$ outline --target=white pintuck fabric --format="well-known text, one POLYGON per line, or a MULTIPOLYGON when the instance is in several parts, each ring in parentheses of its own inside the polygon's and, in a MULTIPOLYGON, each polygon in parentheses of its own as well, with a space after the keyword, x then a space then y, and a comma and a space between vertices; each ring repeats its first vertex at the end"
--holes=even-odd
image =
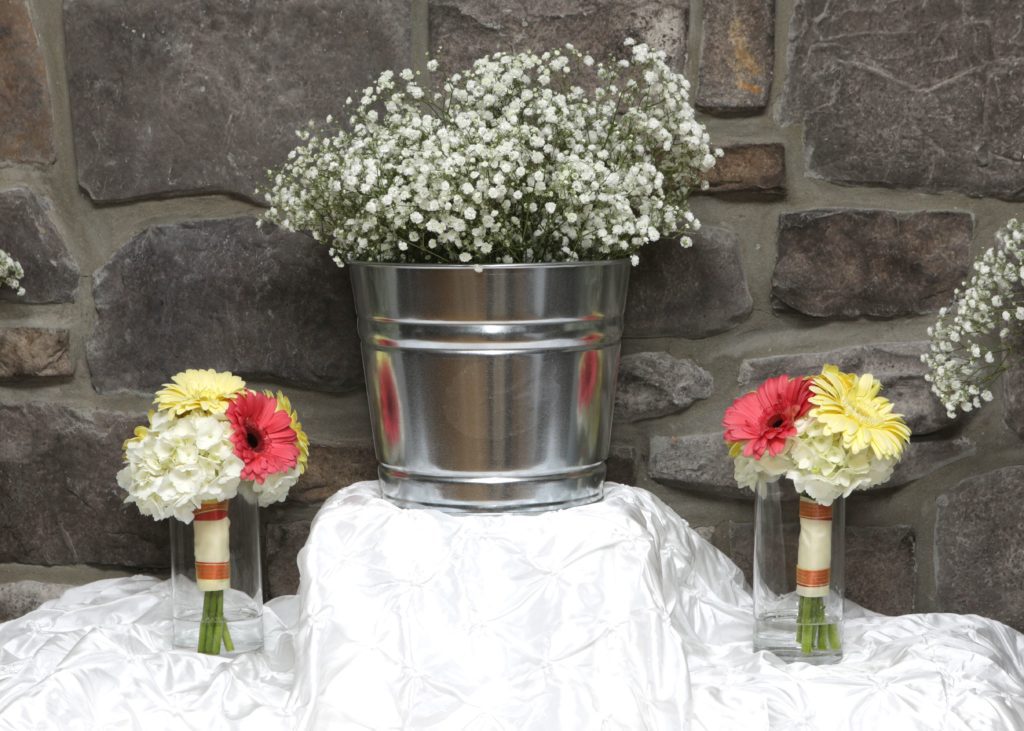
POLYGON ((0 626, 0 728, 107 728, 570 729, 900 729, 1024 729, 1024 635, 983 617, 936 614, 888 618, 850 607, 843 663, 828 667, 789 664, 751 650, 751 599, 737 568, 652 495, 636 488, 611 486, 603 503, 537 516, 456 516, 398 509, 378 498, 375 483, 360 483, 333 496, 320 511, 300 560, 301 592, 266 604, 266 651, 231 659, 170 650, 169 586, 148 576, 108 580, 73 589, 25 616, 0 626))

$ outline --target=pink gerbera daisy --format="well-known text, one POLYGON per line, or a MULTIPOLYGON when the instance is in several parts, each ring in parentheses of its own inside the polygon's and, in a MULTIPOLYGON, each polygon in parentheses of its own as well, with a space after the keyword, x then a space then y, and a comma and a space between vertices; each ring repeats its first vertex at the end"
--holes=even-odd
POLYGON ((744 456, 760 459, 766 450, 772 456, 778 455, 786 447, 786 441, 797 433, 795 423, 811 409, 810 380, 803 377, 792 379, 785 375, 766 380, 756 391, 740 397, 726 410, 723 421, 725 441, 743 445, 742 452, 744 456))
POLYGON ((234 453, 245 463, 240 477, 262 484, 268 475, 284 472, 295 466, 299 455, 298 438, 291 424, 291 418, 288 412, 280 409, 276 399, 270 396, 252 391, 245 391, 233 399, 225 413, 233 428, 231 439, 234 445, 234 453))

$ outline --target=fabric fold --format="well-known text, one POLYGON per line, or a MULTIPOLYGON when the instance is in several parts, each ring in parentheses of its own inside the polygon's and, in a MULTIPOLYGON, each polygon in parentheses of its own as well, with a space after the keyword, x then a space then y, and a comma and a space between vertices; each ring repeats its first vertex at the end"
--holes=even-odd
POLYGON ((393 728, 442 729, 756 729, 805 728, 995 729, 1024 728, 1024 635, 997 622, 972 615, 922 614, 887 618, 851 605, 847 615, 845 657, 837 666, 787 665, 751 648, 751 597, 738 568, 654 496, 638 488, 610 485, 602 503, 541 515, 454 516, 428 511, 403 511, 378 498, 376 483, 359 483, 330 497, 318 514, 299 558, 301 593, 266 603, 264 652, 228 658, 171 649, 169 583, 142 576, 101 581, 75 588, 21 618, 0 625, 0 728, 62 727, 393 728))

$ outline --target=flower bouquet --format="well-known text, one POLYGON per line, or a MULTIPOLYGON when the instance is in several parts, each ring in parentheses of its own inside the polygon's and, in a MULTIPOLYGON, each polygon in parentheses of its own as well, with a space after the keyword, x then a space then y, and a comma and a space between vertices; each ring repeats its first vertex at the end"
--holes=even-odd
MULTIPOLYGON (((796 647, 805 656, 821 651, 837 656, 841 647, 840 629, 826 612, 826 599, 834 589, 831 572, 833 557, 833 504, 857 490, 869 489, 888 480, 910 437, 910 430, 888 400, 878 394, 882 385, 870 374, 859 375, 843 373, 834 365, 826 365, 818 376, 792 378, 785 375, 767 380, 755 390, 737 399, 724 413, 724 438, 729 445, 738 485, 756 490, 760 499, 769 484, 787 478, 799 494, 799 538, 795 568, 796 606, 792 608, 796 647)), ((768 550, 765 534, 781 536, 781 526, 761 525, 768 516, 759 515, 754 549, 768 550)), ((755 566, 779 565, 780 557, 755 556, 755 566)), ((759 588, 755 585, 755 612, 760 624, 763 607, 758 607, 759 588)), ((761 642, 755 630, 755 644, 770 649, 772 644, 761 642)), ((836 613, 841 614, 841 585, 836 613)))
POLYGON ((23 296, 26 292, 21 286, 20 281, 24 274, 21 264, 5 251, 0 248, 0 288, 5 287, 9 288, 15 291, 18 296, 23 296))
POLYGON ((358 96, 345 100, 344 120, 326 119, 298 132, 299 142, 269 179, 264 221, 311 235, 340 267, 350 267, 370 399, 370 415, 383 495, 401 505, 475 511, 555 509, 600 500, 608 450, 614 388, 630 264, 638 264, 642 248, 663 239, 687 247, 700 225, 688 204, 692 190, 708 186, 704 177, 719 155, 689 100, 689 82, 667 62, 666 53, 626 38, 620 59, 599 60, 570 45, 542 52, 494 53, 430 81, 410 69, 384 72, 358 96), (453 352, 459 357, 458 400, 446 382, 453 352), (527 449, 509 428, 513 425, 545 449, 527 449), (444 304, 408 294, 444 290, 444 304), (546 374, 523 388, 525 374, 546 374), (432 446, 442 440, 450 446, 440 456, 432 446), (449 429, 451 423, 478 425, 471 429, 449 429))
POLYGON ((248 390, 244 381, 230 373, 207 370, 187 370, 175 376, 155 395, 156 410, 150 412, 147 425, 135 428, 135 435, 124 443, 125 466, 117 475, 118 484, 129 493, 125 501, 136 505, 140 512, 155 519, 174 518, 186 525, 194 522, 194 561, 196 584, 204 599, 199 629, 198 652, 220 654, 222 645, 229 653, 236 649, 225 616, 225 590, 232 588, 229 507, 236 495, 262 507, 285 499, 289 490, 306 468, 309 440, 284 394, 248 390))
MULTIPOLYGON (((665 237, 691 245, 687 232, 700 228, 687 202, 692 189, 708 187, 703 177, 723 152, 713 147, 688 98, 689 82, 667 64, 665 52, 626 38, 627 57, 603 63, 570 45, 541 53, 496 53, 479 59, 469 68, 451 74, 433 89, 413 70, 386 71, 355 100, 349 98, 348 126, 337 132, 333 118, 297 133, 301 142, 271 179, 264 219, 289 230, 304 231, 326 246, 339 267, 350 261, 406 263, 501 264, 637 258, 640 247, 665 237)), ((430 60, 427 69, 437 71, 437 61, 430 60)))

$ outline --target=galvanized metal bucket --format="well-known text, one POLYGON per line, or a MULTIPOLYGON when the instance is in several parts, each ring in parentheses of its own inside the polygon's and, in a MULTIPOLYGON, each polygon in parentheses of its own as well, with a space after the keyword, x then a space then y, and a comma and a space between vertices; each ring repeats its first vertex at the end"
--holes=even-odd
POLYGON ((601 499, 611 433, 613 404, 629 270, 628 260, 572 263, 473 266, 351 263, 351 272, 382 494, 401 506, 477 512, 538 511, 588 503, 601 499))

